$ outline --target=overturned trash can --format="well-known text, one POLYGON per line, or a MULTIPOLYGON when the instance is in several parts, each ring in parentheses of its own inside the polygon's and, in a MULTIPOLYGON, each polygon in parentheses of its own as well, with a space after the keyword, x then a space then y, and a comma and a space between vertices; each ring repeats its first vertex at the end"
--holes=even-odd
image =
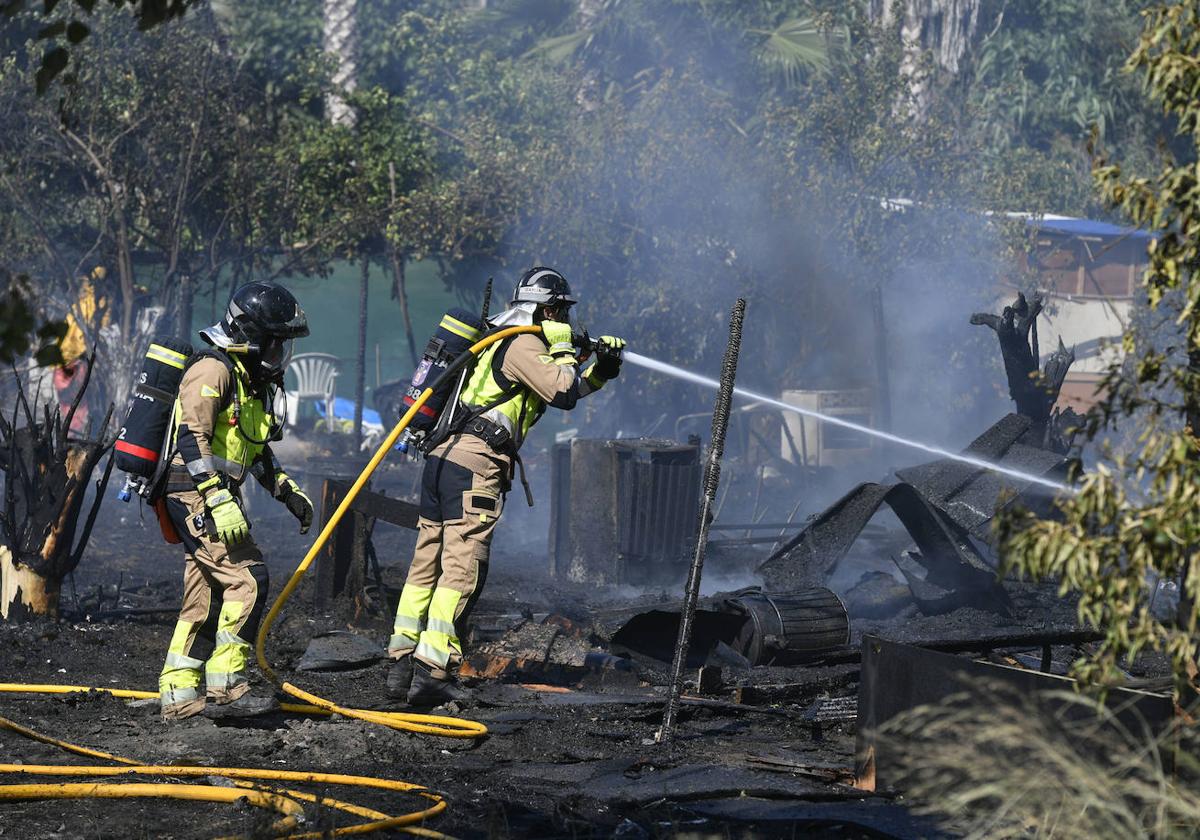
POLYGON ((848 644, 850 640, 850 625, 847 610, 838 595, 823 587, 784 593, 765 593, 755 589, 725 600, 726 610, 744 614, 747 619, 733 645, 753 664, 784 664, 811 659, 848 644))
MULTIPOLYGON (((755 588, 702 602, 695 614, 692 639, 687 662, 687 667, 699 667, 706 664, 727 664, 731 654, 745 659, 745 665, 793 665, 812 661, 846 646, 850 639, 850 623, 846 608, 836 594, 825 588, 812 588, 779 593, 765 593, 755 588)), ((610 637, 613 652, 635 654, 670 663, 677 641, 680 613, 678 604, 638 614, 627 621, 610 637)))

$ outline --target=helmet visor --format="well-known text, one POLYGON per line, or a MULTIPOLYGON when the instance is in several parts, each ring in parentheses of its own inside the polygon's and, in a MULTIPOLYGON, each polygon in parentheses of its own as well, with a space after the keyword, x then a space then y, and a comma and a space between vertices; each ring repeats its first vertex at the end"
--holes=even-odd
POLYGON ((282 373, 291 360, 293 352, 293 340, 276 337, 270 337, 261 348, 261 363, 263 367, 273 374, 282 373))

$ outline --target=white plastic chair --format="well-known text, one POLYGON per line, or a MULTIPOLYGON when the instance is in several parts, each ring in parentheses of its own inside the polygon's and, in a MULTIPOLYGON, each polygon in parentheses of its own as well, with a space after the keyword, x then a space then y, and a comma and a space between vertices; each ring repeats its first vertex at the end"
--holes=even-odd
POLYGON ((288 426, 294 426, 298 419, 301 400, 312 398, 323 400, 325 405, 325 416, 332 429, 333 403, 336 387, 336 379, 340 373, 341 361, 339 357, 325 353, 304 353, 293 357, 285 373, 293 374, 297 382, 296 388, 286 392, 289 405, 288 426))

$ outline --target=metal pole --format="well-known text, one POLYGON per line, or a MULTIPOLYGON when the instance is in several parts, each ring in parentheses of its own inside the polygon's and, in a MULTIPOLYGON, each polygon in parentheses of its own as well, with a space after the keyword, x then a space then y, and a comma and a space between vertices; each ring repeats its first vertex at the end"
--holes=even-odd
POLYGON ((703 484, 704 494, 702 501, 696 545, 687 581, 668 697, 662 724, 656 736, 657 743, 668 743, 672 740, 675 721, 678 713, 683 683, 683 678, 699 591, 713 507, 720 478, 720 468, 733 393, 745 306, 745 299, 738 299, 732 310, 729 331, 729 338, 721 370, 720 387, 714 409, 710 445, 706 462, 703 484))

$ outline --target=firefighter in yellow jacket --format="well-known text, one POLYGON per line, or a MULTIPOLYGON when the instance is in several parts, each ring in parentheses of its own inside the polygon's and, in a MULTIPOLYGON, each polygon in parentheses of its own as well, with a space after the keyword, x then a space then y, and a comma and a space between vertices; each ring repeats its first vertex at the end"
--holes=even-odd
MULTIPOLYGON (((273 696, 250 695, 245 669, 268 594, 268 574, 241 503, 240 485, 251 474, 295 515, 305 533, 313 519, 313 504, 276 461, 268 443, 281 437, 282 424, 272 415, 273 395, 291 355, 292 341, 309 333, 305 315, 290 292, 275 284, 254 282, 235 290, 223 321, 200 332, 209 347, 194 356, 186 368, 175 404, 172 435, 174 456, 167 482, 166 511, 186 551, 183 603, 160 677, 161 713, 166 720, 186 718, 202 712, 211 717, 255 715, 279 708, 273 696)), ((183 367, 182 355, 173 361, 183 367)))
POLYGON ((387 679, 388 696, 421 706, 468 699, 470 693, 455 681, 455 673, 463 654, 460 634, 486 580, 492 535, 502 512, 521 444, 548 406, 566 410, 619 374, 624 340, 605 335, 595 362, 581 372, 572 339, 568 310, 576 301, 565 278, 552 268, 534 267, 521 277, 509 309, 492 320, 492 326, 541 325, 543 334, 521 334, 492 345, 481 354, 460 392, 449 437, 429 452, 423 473, 418 534, 413 559, 402 591, 388 648, 394 662, 387 679))

